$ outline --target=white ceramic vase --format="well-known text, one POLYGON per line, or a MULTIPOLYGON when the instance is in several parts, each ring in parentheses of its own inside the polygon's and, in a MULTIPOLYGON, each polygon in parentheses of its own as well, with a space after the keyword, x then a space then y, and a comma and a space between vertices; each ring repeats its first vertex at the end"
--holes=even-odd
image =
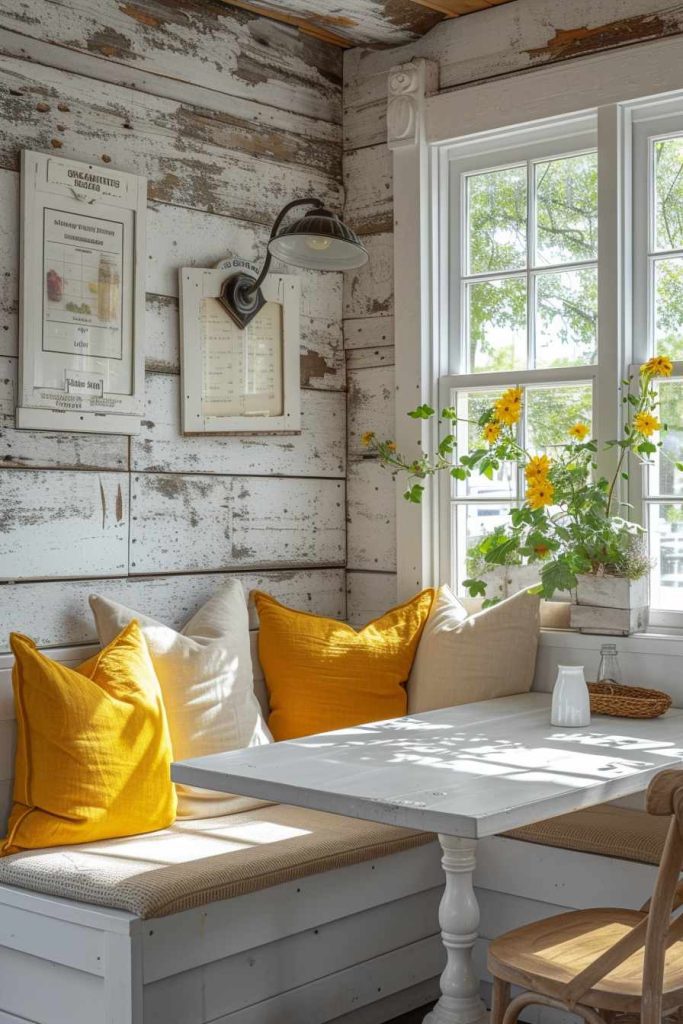
POLYGON ((582 666, 567 666, 559 665, 557 677, 552 697, 551 722, 552 726, 575 728, 590 725, 590 698, 584 675, 584 670, 582 666))

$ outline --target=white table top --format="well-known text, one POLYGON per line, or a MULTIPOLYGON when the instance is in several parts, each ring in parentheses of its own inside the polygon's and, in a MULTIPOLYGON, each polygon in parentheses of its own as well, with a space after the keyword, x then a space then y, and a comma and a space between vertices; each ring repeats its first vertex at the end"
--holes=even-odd
POLYGON ((315 736, 179 762, 172 765, 173 780, 211 790, 241 794, 399 826, 470 838, 493 834, 643 790, 655 774, 663 768, 683 766, 683 710, 672 710, 657 720, 638 720, 595 716, 586 729, 562 729, 549 725, 550 695, 529 693, 340 730, 315 736))

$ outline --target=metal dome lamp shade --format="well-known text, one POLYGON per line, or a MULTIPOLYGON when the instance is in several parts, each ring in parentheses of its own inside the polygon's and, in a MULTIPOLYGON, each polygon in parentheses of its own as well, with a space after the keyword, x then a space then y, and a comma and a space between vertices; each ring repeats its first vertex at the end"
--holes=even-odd
POLYGON ((261 271, 256 279, 247 274, 240 272, 230 277, 223 285, 219 300, 239 327, 244 329, 265 304, 260 287, 269 271, 272 258, 300 268, 325 271, 344 271, 358 268, 367 262, 368 254, 357 235, 317 198, 295 200, 286 205, 275 220, 268 244, 268 251, 261 271), (305 204, 313 208, 289 226, 280 231, 284 219, 291 209, 305 204))

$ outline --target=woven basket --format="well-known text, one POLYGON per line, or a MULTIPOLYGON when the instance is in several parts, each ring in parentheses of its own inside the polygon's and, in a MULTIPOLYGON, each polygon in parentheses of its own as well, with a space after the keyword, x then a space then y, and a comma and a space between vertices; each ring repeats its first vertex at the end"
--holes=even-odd
POLYGON ((657 717, 665 713, 672 704, 672 699, 666 694, 657 690, 614 684, 608 681, 596 683, 588 683, 591 713, 602 715, 643 719, 657 717))

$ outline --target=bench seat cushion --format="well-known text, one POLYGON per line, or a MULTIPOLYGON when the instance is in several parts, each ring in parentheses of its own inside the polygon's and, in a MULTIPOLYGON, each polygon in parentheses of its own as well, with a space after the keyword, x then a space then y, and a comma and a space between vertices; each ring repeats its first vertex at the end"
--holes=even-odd
POLYGON ((161 917, 216 901, 239 896, 302 877, 372 859, 432 841, 433 835, 285 805, 272 805, 237 814, 176 823, 165 830, 141 836, 15 854, 0 861, 0 882, 40 893, 127 911, 141 918, 161 917))
POLYGON ((603 804, 576 812, 560 816, 505 833, 510 838, 544 845, 616 858, 658 865, 660 861, 669 822, 669 817, 655 817, 645 812, 607 804, 603 804))

